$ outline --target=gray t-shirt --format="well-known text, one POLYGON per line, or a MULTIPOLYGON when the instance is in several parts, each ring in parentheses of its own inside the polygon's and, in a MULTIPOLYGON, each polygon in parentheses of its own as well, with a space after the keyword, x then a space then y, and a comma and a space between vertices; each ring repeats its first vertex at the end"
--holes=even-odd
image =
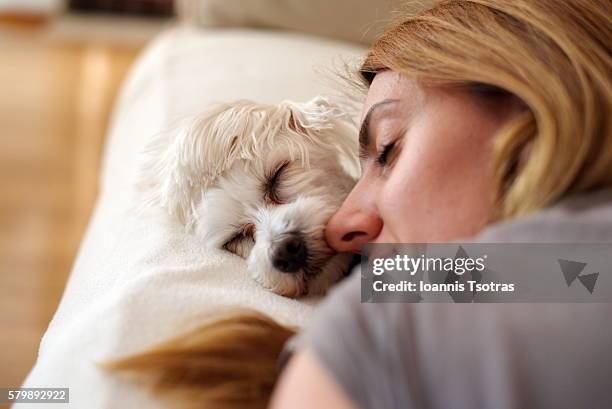
MULTIPOLYGON (((595 409, 612 408, 612 304, 360 304, 360 276, 355 274, 338 286, 322 304, 309 326, 290 344, 292 348, 310 348, 359 408, 409 409, 548 408, 595 409)), ((612 192, 608 191, 574 199, 532 217, 494 226, 475 239, 481 242, 612 242, 612 192)))

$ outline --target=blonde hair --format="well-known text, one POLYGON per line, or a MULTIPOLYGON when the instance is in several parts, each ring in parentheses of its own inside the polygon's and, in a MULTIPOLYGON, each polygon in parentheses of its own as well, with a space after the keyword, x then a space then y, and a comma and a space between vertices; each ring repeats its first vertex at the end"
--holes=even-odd
MULTIPOLYGON (((485 84, 503 89, 521 98, 530 109, 527 114, 507 127, 495 140, 495 172, 498 182, 499 218, 512 217, 545 207, 569 194, 612 186, 612 136, 610 128, 611 64, 610 47, 612 41, 609 3, 592 0, 451 0, 416 16, 403 16, 400 22, 382 35, 372 47, 361 68, 362 76, 369 82, 381 70, 394 70, 428 83, 447 85, 485 84)), ((215 322, 144 353, 111 363, 107 368, 149 377, 155 390, 167 393, 175 405, 182 407, 196 406, 217 409, 265 408, 278 375, 277 358, 293 331, 258 313, 239 313, 235 317, 215 322)))
POLYGON ((361 68, 361 75, 370 83, 377 72, 388 70, 399 72, 428 84, 455 86, 481 84, 497 87, 517 96, 527 105, 529 113, 510 125, 496 137, 493 162, 497 186, 498 218, 514 217, 549 206, 567 195, 612 186, 611 78, 612 8, 611 3, 594 0, 450 0, 418 15, 405 17, 375 42, 361 68))
POLYGON ((287 340, 296 333, 294 329, 281 325, 269 317, 254 311, 238 311, 218 319, 139 354, 104 363, 103 368, 120 372, 138 382, 146 384, 154 392, 164 397, 169 406, 181 408, 232 409, 265 409, 267 405, 280 370, 278 358, 287 340))

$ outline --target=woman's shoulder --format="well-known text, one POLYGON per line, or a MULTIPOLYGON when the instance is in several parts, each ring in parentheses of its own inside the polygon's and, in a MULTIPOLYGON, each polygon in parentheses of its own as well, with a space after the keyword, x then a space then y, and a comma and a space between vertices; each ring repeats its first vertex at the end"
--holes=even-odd
POLYGON ((590 242, 612 242, 612 190, 602 190, 568 198, 549 208, 540 211, 531 215, 494 224, 486 229, 474 238, 474 242, 492 243, 501 242, 577 242, 585 243, 590 242))

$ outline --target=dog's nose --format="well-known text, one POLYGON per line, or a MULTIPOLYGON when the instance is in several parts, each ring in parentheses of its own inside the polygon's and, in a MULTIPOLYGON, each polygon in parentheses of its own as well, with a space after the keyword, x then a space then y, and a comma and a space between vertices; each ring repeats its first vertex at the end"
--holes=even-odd
POLYGON ((305 267, 307 259, 306 245, 302 237, 298 234, 293 233, 279 243, 274 251, 272 258, 272 263, 275 268, 286 273, 295 273, 301 268, 305 267))

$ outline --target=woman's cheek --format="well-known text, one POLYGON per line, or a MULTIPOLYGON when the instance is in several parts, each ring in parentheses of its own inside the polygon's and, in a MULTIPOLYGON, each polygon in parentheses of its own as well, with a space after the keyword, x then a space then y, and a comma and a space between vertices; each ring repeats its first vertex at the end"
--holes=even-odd
POLYGON ((453 166, 454 155, 447 156, 448 150, 433 143, 436 139, 426 132, 420 132, 414 136, 409 150, 405 145, 393 169, 388 174, 380 194, 379 207, 381 217, 384 222, 384 228, 378 241, 390 241, 412 243, 434 242, 454 237, 458 223, 457 204, 453 194, 457 183, 465 183, 465 180, 451 181, 455 176, 456 170, 453 166))
POLYGON ((415 203, 414 193, 411 187, 406 173, 406 169, 397 169, 397 167, 385 181, 378 197, 378 208, 380 216, 383 221, 383 228, 376 242, 410 242, 414 226, 413 217, 416 210, 412 208, 415 203))

